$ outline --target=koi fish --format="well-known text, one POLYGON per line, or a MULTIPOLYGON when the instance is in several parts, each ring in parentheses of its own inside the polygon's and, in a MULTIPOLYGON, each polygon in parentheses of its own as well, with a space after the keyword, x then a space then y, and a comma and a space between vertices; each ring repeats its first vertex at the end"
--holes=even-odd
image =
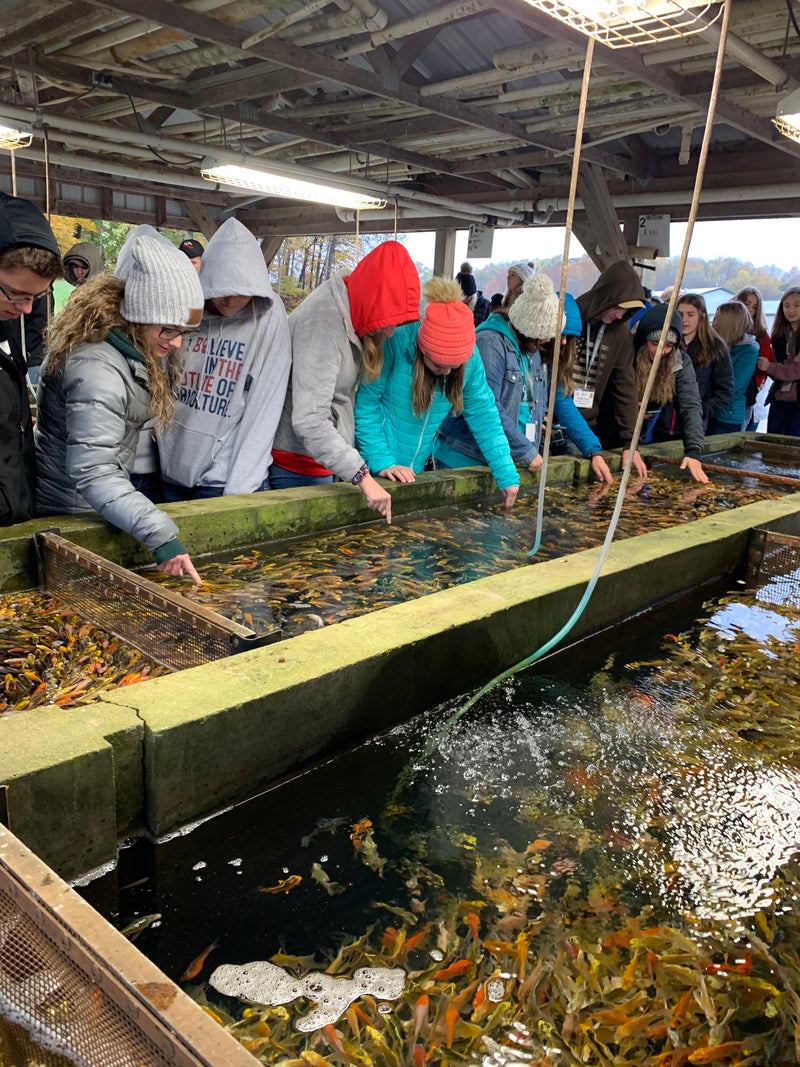
POLYGON ((472 961, 467 959, 460 959, 449 966, 439 971, 433 975, 433 980, 443 981, 447 981, 453 978, 463 975, 466 970, 472 965, 472 961))
POLYGON ((302 880, 302 876, 295 874, 279 881, 276 885, 268 887, 259 887, 259 892, 276 895, 282 893, 287 893, 298 886, 302 880))
POLYGON ((180 982, 188 981, 196 977, 202 970, 210 953, 219 945, 219 941, 214 941, 199 954, 187 967, 179 979, 180 982))
POLYGON ((133 921, 121 930, 122 935, 132 940, 147 928, 162 919, 162 913, 155 913, 143 916, 133 921))
POLYGON ((415 1009, 414 1016, 414 1026, 412 1038, 412 1042, 416 1046, 417 1040, 421 1031, 423 1026, 428 1022, 429 999, 427 995, 423 993, 418 999, 415 1009))
POLYGON ((311 875, 312 879, 320 884, 330 896, 345 892, 345 886, 331 880, 329 876, 319 864, 315 862, 311 868, 311 875))

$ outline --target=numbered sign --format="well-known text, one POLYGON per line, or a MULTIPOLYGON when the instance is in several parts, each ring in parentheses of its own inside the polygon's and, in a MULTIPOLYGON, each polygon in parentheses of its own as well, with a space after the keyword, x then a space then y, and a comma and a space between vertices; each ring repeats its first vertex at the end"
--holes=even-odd
POLYGON ((490 259, 492 255, 493 239, 493 228, 474 226, 470 226, 468 239, 467 254, 467 258, 490 259))
POLYGON ((639 221, 637 246, 644 248, 656 247, 656 255, 660 257, 670 257, 670 215, 639 215, 639 221))

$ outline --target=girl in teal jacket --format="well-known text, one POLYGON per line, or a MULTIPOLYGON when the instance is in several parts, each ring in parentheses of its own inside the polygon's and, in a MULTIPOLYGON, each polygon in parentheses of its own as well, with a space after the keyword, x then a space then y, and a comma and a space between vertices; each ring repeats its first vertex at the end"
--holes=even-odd
POLYGON ((475 343, 474 323, 457 283, 435 277, 424 288, 428 304, 421 322, 400 327, 384 343, 383 369, 379 378, 368 384, 362 383, 356 396, 355 415, 356 445, 372 472, 395 482, 414 482, 416 474, 424 470, 438 428, 450 410, 462 411, 503 495, 505 506, 511 508, 518 492, 519 479, 475 343))

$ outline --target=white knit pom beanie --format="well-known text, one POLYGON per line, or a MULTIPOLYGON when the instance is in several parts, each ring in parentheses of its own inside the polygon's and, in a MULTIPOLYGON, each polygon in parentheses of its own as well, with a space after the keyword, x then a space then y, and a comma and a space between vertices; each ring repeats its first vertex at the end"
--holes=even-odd
POLYGON ((137 227, 128 236, 119 258, 115 274, 126 279, 125 291, 120 307, 121 314, 128 322, 186 327, 199 325, 202 315, 204 299, 197 272, 191 261, 169 241, 150 227, 137 227))
POLYGON ((508 311, 509 320, 518 332, 528 339, 553 339, 562 331, 558 329, 557 318, 559 300, 550 277, 541 273, 534 275, 525 282, 521 292, 508 311))

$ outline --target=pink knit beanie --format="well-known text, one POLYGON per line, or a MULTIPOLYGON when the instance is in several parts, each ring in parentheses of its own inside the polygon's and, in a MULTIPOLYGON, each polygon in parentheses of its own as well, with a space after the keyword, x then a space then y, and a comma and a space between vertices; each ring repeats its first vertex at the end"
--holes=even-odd
POLYGON ((437 363, 448 366, 456 367, 466 362, 472 354, 475 346, 475 333, 473 313, 463 301, 459 299, 454 301, 428 303, 417 334, 417 341, 421 351, 437 363))

